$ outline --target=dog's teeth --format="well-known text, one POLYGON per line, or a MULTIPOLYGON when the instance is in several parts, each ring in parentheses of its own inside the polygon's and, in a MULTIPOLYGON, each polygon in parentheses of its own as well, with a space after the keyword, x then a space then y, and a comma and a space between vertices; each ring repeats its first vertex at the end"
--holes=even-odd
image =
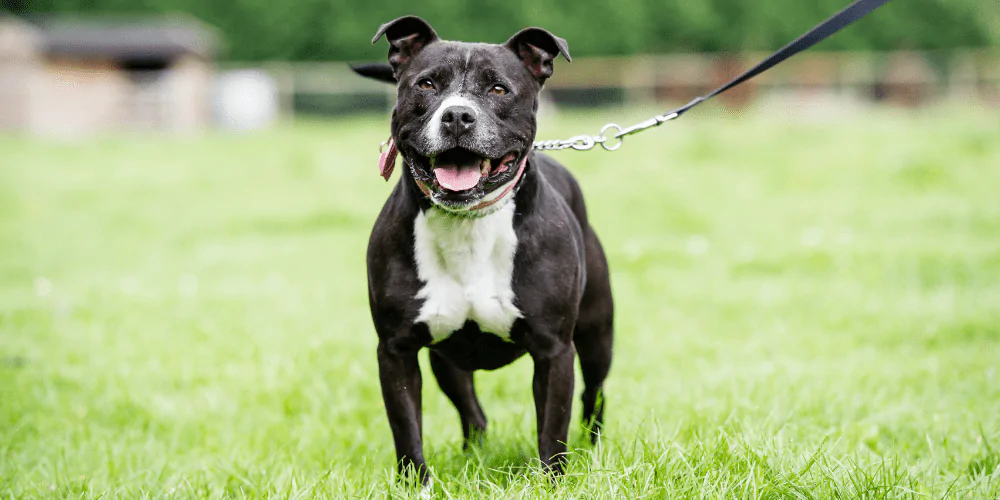
POLYGON ((490 171, 490 159, 484 159, 481 166, 481 175, 485 177, 489 175, 490 171))

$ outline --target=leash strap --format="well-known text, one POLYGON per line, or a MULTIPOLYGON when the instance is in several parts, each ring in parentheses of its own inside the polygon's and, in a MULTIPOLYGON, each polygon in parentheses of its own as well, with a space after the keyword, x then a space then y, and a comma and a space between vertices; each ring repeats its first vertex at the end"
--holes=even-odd
POLYGON ((816 26, 800 37, 775 52, 752 68, 708 94, 698 97, 678 108, 627 128, 623 128, 613 123, 606 124, 597 136, 577 136, 567 140, 541 141, 535 142, 533 148, 539 150, 558 150, 570 148, 577 150, 589 150, 599 144, 605 149, 611 151, 618 149, 621 145, 624 137, 677 118, 694 107, 762 73, 798 53, 811 47, 866 16, 879 7, 885 4, 890 0, 858 0, 847 7, 816 26), (608 136, 609 131, 615 132, 608 136))
POLYGON ((681 115, 695 106, 749 80, 800 52, 809 48, 864 17, 890 0, 859 0, 829 18, 798 38, 777 51, 746 72, 707 95, 696 98, 687 104, 671 112, 681 115))
MULTIPOLYGON (((795 40, 780 49, 747 71, 708 94, 696 98, 681 107, 626 128, 613 123, 606 124, 597 136, 582 135, 563 140, 536 141, 532 147, 536 150, 559 150, 571 148, 575 150, 589 150, 600 144, 605 150, 613 151, 621 147, 624 137, 648 129, 677 118, 696 106, 764 72, 798 53, 811 47, 866 16, 890 0, 857 0, 846 8, 830 17, 795 40)), ((393 138, 390 137, 380 150, 380 173, 387 181, 392 172, 397 154, 393 138)))

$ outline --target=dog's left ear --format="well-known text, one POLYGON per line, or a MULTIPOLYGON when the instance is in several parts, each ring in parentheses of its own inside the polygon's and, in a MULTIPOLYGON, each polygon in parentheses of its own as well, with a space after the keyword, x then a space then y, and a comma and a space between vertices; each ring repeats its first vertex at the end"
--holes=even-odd
POLYGON ((438 36, 434 30, 426 21, 416 16, 404 16, 381 25, 372 40, 373 45, 385 34, 390 46, 388 57, 395 78, 397 81, 403 67, 426 46, 438 40, 438 36))
POLYGON ((389 64, 383 63, 361 63, 357 64, 351 64, 350 67, 355 73, 363 77, 372 79, 383 82, 392 84, 396 83, 392 68, 389 64))
POLYGON ((553 74, 554 60, 560 53, 567 61, 571 62, 571 58, 566 41, 541 28, 531 27, 519 31, 506 42, 506 46, 516 54, 522 61, 527 69, 533 74, 541 85, 553 74))

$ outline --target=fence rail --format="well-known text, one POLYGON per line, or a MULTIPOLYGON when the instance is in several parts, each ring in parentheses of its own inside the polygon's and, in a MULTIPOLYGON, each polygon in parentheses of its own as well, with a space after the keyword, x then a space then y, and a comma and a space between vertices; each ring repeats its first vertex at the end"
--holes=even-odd
MULTIPOLYGON (((790 91, 858 98, 870 101, 885 101, 904 106, 917 106, 947 98, 974 99, 991 106, 1000 106, 1000 48, 924 52, 910 51, 886 52, 810 52, 799 55, 722 96, 723 102, 736 108, 770 92, 790 91)), ((571 64, 559 62, 555 76, 545 85, 546 100, 559 106, 630 105, 639 106, 662 102, 681 102, 714 88, 765 57, 765 53, 691 54, 645 55, 622 57, 578 58, 571 64)), ((267 62, 258 64, 226 63, 222 69, 256 67, 269 73, 277 83, 282 113, 290 115, 300 112, 341 113, 365 109, 389 109, 393 104, 395 89, 391 86, 364 79, 353 74, 344 62, 308 63, 267 62)))

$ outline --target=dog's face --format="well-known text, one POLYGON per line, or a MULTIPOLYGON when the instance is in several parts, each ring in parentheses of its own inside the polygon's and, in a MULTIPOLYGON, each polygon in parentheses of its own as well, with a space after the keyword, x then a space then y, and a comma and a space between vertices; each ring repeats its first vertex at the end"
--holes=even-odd
POLYGON ((432 202, 453 212, 467 211, 508 191, 507 186, 516 181, 522 160, 530 152, 536 129, 537 96, 545 80, 552 74, 553 60, 560 52, 569 60, 566 42, 542 29, 530 28, 515 34, 505 45, 441 41, 427 23, 417 17, 404 17, 383 25, 372 42, 385 35, 390 43, 389 60, 398 93, 391 126, 396 145, 415 179, 426 187, 432 202))

